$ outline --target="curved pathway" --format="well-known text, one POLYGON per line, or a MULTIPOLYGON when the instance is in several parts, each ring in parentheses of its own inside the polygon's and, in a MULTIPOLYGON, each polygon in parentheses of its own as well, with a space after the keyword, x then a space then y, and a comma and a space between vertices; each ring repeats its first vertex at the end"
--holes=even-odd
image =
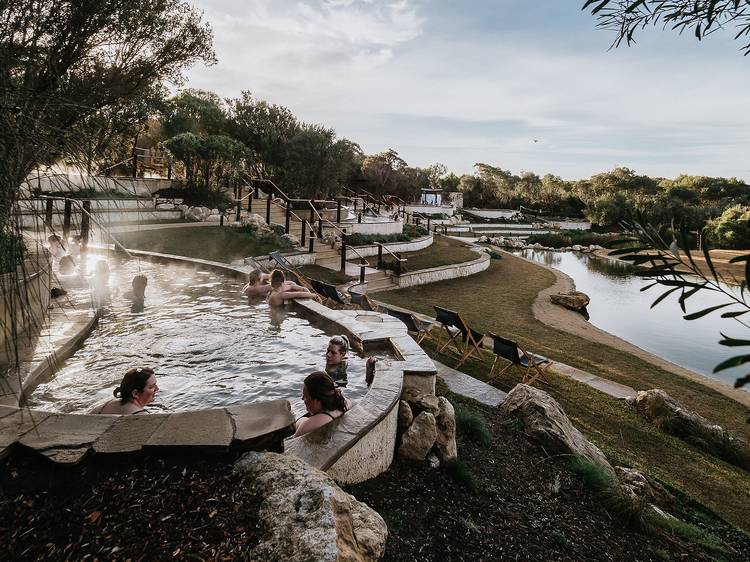
MULTIPOLYGON (((720 382, 675 364, 651 353, 593 325, 587 321, 579 314, 551 303, 549 298, 552 294, 575 290, 575 284, 572 278, 556 269, 537 262, 530 262, 537 266, 546 268, 556 276, 556 283, 539 293, 532 307, 534 317, 541 322, 551 327, 631 354, 669 372, 699 383, 712 389, 750 408, 750 393, 737 389, 732 388, 720 382)), ((498 251, 505 252, 502 248, 492 246, 498 251)))

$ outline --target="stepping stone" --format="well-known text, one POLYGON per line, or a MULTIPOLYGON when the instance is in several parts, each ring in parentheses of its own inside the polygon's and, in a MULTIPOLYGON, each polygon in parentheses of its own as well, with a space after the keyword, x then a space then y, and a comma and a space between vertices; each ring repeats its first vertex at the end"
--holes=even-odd
POLYGON ((496 388, 470 376, 449 367, 433 359, 438 372, 438 376, 442 378, 451 391, 457 394, 471 398, 488 406, 495 407, 502 403, 508 394, 496 388))

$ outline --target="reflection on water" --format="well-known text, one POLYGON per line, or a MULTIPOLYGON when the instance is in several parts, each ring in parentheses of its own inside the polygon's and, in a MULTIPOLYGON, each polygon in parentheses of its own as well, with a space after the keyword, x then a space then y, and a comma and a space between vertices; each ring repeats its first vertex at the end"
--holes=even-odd
MULTIPOLYGON (((82 412, 101 399, 109 398, 126 370, 133 366, 151 366, 157 371, 160 390, 153 410, 180 410, 248 403, 258 400, 289 399, 296 403, 301 397, 302 381, 308 373, 324 368, 328 336, 295 312, 281 308, 272 309, 264 302, 249 305, 240 295, 241 282, 213 272, 191 270, 179 266, 120 260, 109 256, 111 301, 97 328, 52 381, 39 387, 29 401, 31 407, 66 412, 82 412), (127 293, 132 279, 139 272, 149 277, 143 307, 134 307, 127 293)), ((347 396, 354 399, 365 395, 365 361, 350 352, 347 396)), ((86 294, 89 285, 83 279, 72 291, 86 294)))
MULTIPOLYGON (((730 336, 743 337, 744 327, 731 319, 721 319, 718 312, 693 321, 685 321, 675 293, 652 309, 651 304, 666 288, 655 287, 647 291, 640 290, 649 283, 632 275, 632 265, 588 254, 531 250, 521 250, 513 253, 550 266, 567 274, 575 281, 576 289, 587 294, 591 299, 588 309, 591 323, 600 328, 670 361, 728 384, 733 384, 736 378, 745 374, 747 369, 737 368, 713 374, 712 370, 718 363, 741 352, 718 344, 722 332, 730 336)), ((687 312, 693 312, 724 302, 721 296, 707 291, 700 291, 687 301, 687 312)))

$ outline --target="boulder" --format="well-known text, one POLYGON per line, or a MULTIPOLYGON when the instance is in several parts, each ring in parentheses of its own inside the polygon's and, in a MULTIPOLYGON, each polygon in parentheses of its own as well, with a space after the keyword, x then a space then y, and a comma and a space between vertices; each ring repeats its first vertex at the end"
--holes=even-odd
POLYGON ((617 466, 615 470, 623 489, 631 496, 662 507, 668 506, 674 501, 674 497, 660 484, 639 471, 635 469, 617 466))
POLYGON ((572 424, 560 406, 550 395, 543 391, 524 384, 518 384, 509 393, 500 407, 501 414, 520 421, 528 434, 538 442, 548 454, 556 454, 571 455, 584 458, 600 467, 614 478, 615 472, 600 449, 588 441, 572 424))
POLYGON ((417 389, 409 388, 403 392, 402 397, 405 400, 418 412, 426 411, 434 415, 438 414, 439 408, 439 399, 433 394, 420 393, 417 389))
POLYGON ((584 293, 577 291, 572 291, 567 293, 559 293, 550 295, 550 301, 553 303, 578 312, 584 312, 591 299, 584 293))
POLYGON ((411 408, 407 402, 402 399, 399 404, 398 417, 398 432, 402 433, 412 424, 413 418, 413 414, 411 408))
POLYGON ((479 237, 478 242, 481 243, 486 243, 490 240, 489 239, 486 235, 483 235, 479 237))
POLYGON ((260 542, 247 553, 248 560, 281 560, 295 562, 321 561, 330 562, 362 562, 379 560, 384 554, 387 526, 379 514, 339 488, 327 474, 308 465, 296 457, 271 453, 250 452, 244 455, 235 465, 235 470, 245 475, 247 484, 257 493, 260 502, 259 513, 260 525, 264 532, 260 542))
POLYGON ((217 223, 221 221, 221 215, 216 214, 216 215, 213 214, 208 216, 205 220, 205 222, 217 222, 217 223))
POLYGON ((574 251, 579 251, 579 253, 582 249, 582 246, 578 244, 574 244, 576 245, 572 245, 571 248, 574 251))
POLYGON ((281 238, 286 240, 293 246, 298 246, 300 243, 299 238, 295 235, 290 233, 288 234, 283 234, 281 238))
POLYGON ((254 213, 242 218, 242 225, 250 225, 254 226, 258 228, 262 225, 266 225, 266 222, 262 216, 258 214, 254 213))
POLYGON ((220 211, 216 208, 212 209, 211 208, 210 215, 219 215, 220 213, 220 211))
POLYGON ((637 392, 635 397, 629 400, 629 404, 643 417, 660 429, 731 463, 750 470, 750 452, 745 441, 735 438, 727 433, 721 426, 712 423, 697 413, 692 411, 659 388, 637 392))
POLYGON ((208 216, 210 216, 211 212, 208 208, 199 206, 195 207, 190 207, 185 213, 185 219, 201 222, 205 221, 208 216))
POLYGON ((443 462, 457 457, 456 430, 455 412, 453 406, 444 396, 438 397, 439 403, 439 409, 435 418, 437 431, 436 442, 435 442, 439 457, 443 462))
POLYGON ((431 413, 426 412, 422 412, 413 419, 413 421, 402 437, 398 453, 402 457, 415 460, 424 460, 434 445, 437 437, 437 430, 435 418, 431 413))

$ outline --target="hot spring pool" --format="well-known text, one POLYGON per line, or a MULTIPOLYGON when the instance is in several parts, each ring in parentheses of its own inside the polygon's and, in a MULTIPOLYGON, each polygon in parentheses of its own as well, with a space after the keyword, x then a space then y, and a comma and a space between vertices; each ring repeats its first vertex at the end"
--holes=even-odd
MULTIPOLYGON (((150 366, 156 370, 160 389, 155 402, 148 407, 153 411, 176 411, 242 404, 262 400, 289 399, 297 411, 304 411, 301 400, 303 378, 311 372, 322 369, 329 335, 294 310, 270 308, 265 302, 250 304, 240 295, 241 281, 217 272, 196 270, 173 264, 159 264, 141 260, 126 260, 116 255, 90 255, 85 269, 92 272, 97 261, 105 259, 109 262, 111 297, 98 326, 74 355, 66 361, 51 381, 39 386, 31 396, 27 405, 33 408, 68 413, 83 413, 95 403, 111 396, 126 370, 133 366, 150 366), (128 293, 132 279, 139 272, 149 277, 144 311, 134 311, 128 293)), ((346 396, 354 401, 368 391, 364 379, 365 359, 350 349, 346 396)), ((84 299, 89 292, 86 279, 61 278, 70 294, 84 299)), ((375 353, 386 362, 389 357, 375 353)))

